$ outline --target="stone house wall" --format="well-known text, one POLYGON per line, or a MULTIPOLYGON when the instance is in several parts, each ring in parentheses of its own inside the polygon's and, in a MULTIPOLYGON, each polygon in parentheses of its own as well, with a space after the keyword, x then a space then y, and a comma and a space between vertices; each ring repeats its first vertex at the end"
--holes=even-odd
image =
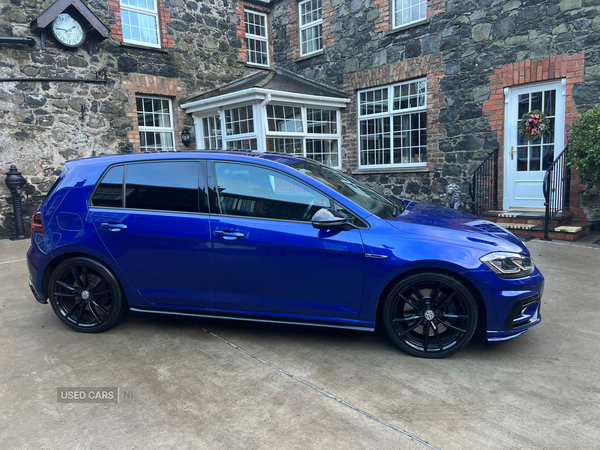
MULTIPOLYGON (((599 101, 600 61, 600 1, 596 0, 478 0, 428 0, 427 19, 413 26, 392 30, 390 0, 322 0, 324 50, 317 55, 301 58, 298 53, 297 0, 283 0, 273 6, 275 63, 300 75, 348 92, 353 102, 343 114, 343 170, 386 192, 444 204, 444 189, 450 183, 461 183, 465 202, 469 176, 491 150, 504 148, 501 136, 503 121, 489 113, 491 102, 505 102, 502 93, 498 93, 498 73, 514 64, 525 82, 525 64, 546 60, 553 65, 563 55, 560 67, 572 59, 577 68, 569 72, 567 128, 577 114, 589 110, 599 101), (418 172, 407 169, 386 169, 362 173, 358 168, 356 101, 357 90, 424 75, 410 71, 412 67, 421 67, 425 60, 438 62, 426 71, 429 93, 438 99, 428 105, 428 172, 418 172), (404 64, 407 73, 389 77, 404 64), (440 89, 431 90, 434 78, 440 89)), ((575 205, 580 216, 592 211, 575 205)), ((584 187, 575 185, 575 198, 584 187)))
MULTIPOLYGON (((352 101, 342 112, 342 158, 343 170, 385 192, 443 203, 445 187, 450 183, 461 183, 466 202, 467 180, 472 172, 491 150, 502 147, 501 89, 512 68, 515 84, 526 81, 528 68, 531 82, 533 64, 552 64, 561 77, 564 62, 573 62, 567 100, 569 121, 600 101, 600 0, 428 0, 427 18, 414 25, 393 30, 391 19, 391 0, 323 0, 323 51, 304 58, 299 53, 298 0, 275 0, 268 2, 249 0, 158 0, 162 49, 152 49, 123 44, 119 0, 91 0, 85 3, 112 33, 109 39, 89 37, 79 49, 66 49, 49 36, 43 51, 39 32, 31 32, 29 24, 54 2, 26 0, 0 0, 0 36, 35 37, 36 46, 0 44, 0 77, 57 77, 94 78, 97 70, 107 68, 107 84, 40 82, 0 82, 0 169, 15 164, 28 181, 29 213, 36 207, 58 175, 66 159, 126 151, 126 147, 139 151, 135 101, 136 94, 158 95, 173 99, 176 139, 185 126, 193 130, 191 120, 177 108, 186 96, 238 79, 253 69, 246 64, 243 20, 245 8, 268 14, 270 65, 286 69, 304 77, 347 92, 352 101), (356 101, 357 90, 426 77, 428 90, 427 131, 427 167, 359 170, 356 101)), ((13 235, 11 197, 4 183, 0 181, 0 237, 13 235)), ((574 213, 590 217, 595 206, 587 200, 574 213)), ((574 202, 584 187, 575 185, 574 202)))
MULTIPOLYGON (((10 193, 4 183, 4 173, 14 163, 27 180, 28 214, 32 213, 55 180, 66 159, 121 152, 128 146, 135 151, 139 149, 135 95, 140 94, 157 95, 172 99, 175 120, 175 136, 178 141, 182 128, 187 127, 193 130, 191 118, 183 114, 177 103, 186 94, 210 88, 243 76, 245 68, 239 57, 241 42, 236 33, 240 23, 235 3, 227 0, 200 1, 158 0, 162 48, 154 49, 124 44, 121 32, 119 0, 92 0, 85 4, 112 33, 105 41, 89 35, 81 47, 74 49, 61 46, 49 32, 44 51, 41 47, 40 32, 31 32, 29 24, 52 5, 52 1, 13 0, 0 2, 0 36, 15 36, 32 37, 37 41, 35 47, 0 43, 0 78, 53 77, 96 78, 95 71, 106 67, 108 80, 107 84, 89 84, 78 82, 0 82, 0 233, 0 237, 14 235, 14 225, 10 193)), ((181 141, 175 147, 182 148, 181 141)))

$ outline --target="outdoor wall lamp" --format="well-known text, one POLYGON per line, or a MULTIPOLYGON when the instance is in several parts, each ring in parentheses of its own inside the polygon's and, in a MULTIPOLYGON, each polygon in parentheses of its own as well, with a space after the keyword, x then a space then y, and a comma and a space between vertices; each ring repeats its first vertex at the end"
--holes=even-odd
POLYGON ((185 147, 189 147, 189 146, 191 142, 191 136, 189 131, 188 128, 184 128, 181 134, 181 140, 183 144, 185 147))

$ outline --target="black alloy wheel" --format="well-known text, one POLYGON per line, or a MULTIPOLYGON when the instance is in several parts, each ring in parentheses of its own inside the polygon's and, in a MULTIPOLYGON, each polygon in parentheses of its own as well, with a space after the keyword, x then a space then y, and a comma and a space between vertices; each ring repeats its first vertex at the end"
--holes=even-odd
POLYGON ((412 355, 427 358, 442 358, 453 354, 469 342, 475 332, 478 314, 476 302, 470 290, 455 278, 441 273, 429 272, 412 275, 402 280, 388 294, 384 305, 383 318, 388 335, 399 348, 412 355))
POLYGON ((82 332, 102 332, 112 327, 123 318, 128 309, 118 281, 112 272, 102 264, 92 259, 83 257, 75 257, 62 262, 53 271, 49 280, 48 291, 50 302, 55 313, 62 322, 72 329, 82 332))

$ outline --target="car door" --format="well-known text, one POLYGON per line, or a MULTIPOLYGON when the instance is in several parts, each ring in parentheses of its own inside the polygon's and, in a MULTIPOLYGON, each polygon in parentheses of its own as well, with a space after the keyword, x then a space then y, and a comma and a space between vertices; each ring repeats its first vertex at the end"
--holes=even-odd
POLYGON ((215 307, 213 267, 206 188, 206 163, 202 161, 152 161, 116 166, 108 171, 92 196, 90 215, 99 235, 109 252, 146 300, 155 305, 178 305, 196 307, 215 307))
POLYGON ((252 164, 214 161, 214 173, 209 162, 209 192, 215 194, 211 204, 211 227, 215 267, 216 305, 219 309, 317 317, 357 318, 360 310, 364 278, 364 250, 359 230, 341 231, 316 230, 309 221, 318 209, 331 206, 331 200, 314 188, 289 175, 268 167, 252 164))

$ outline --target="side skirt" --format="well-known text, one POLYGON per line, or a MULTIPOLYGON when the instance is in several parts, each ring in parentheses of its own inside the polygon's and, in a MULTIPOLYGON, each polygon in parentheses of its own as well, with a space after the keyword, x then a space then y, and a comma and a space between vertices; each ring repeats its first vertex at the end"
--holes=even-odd
POLYGON ((375 327, 364 327, 345 325, 337 325, 316 323, 274 320, 237 317, 214 315, 195 313, 188 313, 167 311, 155 310, 150 310, 134 308, 130 308, 130 311, 136 312, 147 313, 184 316, 209 318, 233 320, 270 323, 285 324, 311 326, 333 328, 357 330, 362 331, 368 331, 373 332, 375 327))

